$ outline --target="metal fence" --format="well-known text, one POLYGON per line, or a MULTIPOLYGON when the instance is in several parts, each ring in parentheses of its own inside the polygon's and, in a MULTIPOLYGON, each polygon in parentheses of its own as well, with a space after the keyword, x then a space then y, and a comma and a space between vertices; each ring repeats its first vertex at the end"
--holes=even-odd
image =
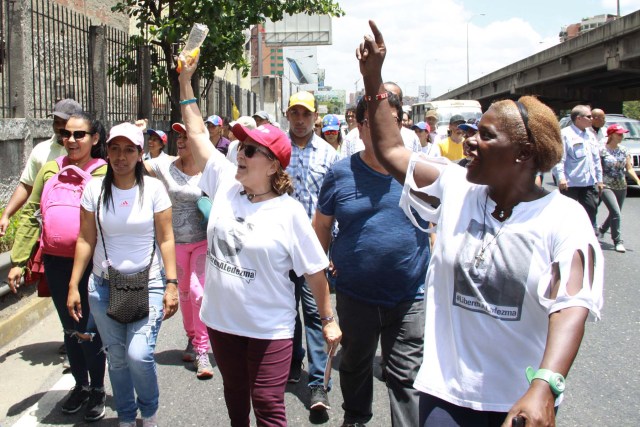
MULTIPOLYGON (((56 101, 63 98, 73 98, 89 110, 96 101, 93 83, 96 70, 91 71, 90 57, 93 53, 89 29, 96 24, 89 18, 50 0, 0 0, 0 117, 5 118, 19 117, 21 110, 16 111, 10 96, 19 96, 32 86, 32 94, 25 94, 23 99, 32 99, 33 103, 25 103, 23 116, 38 119, 47 117, 56 101), (11 44, 12 34, 26 34, 32 53, 13 52, 13 57, 21 58, 26 68, 15 68, 33 73, 24 90, 18 84, 13 87, 9 77, 11 49, 17 49, 18 43, 11 44)), ((107 73, 108 67, 125 64, 128 72, 123 76, 106 75, 106 120, 109 124, 136 119, 141 108, 141 47, 132 45, 126 32, 104 26, 106 39, 106 68, 98 71, 107 73)), ((256 94, 216 78, 208 96, 207 107, 212 107, 210 114, 232 115, 231 94, 242 114, 253 112, 256 106, 256 94)), ((151 125, 160 128, 168 128, 171 105, 167 91, 157 86, 152 95, 149 120, 151 125)), ((152 63, 166 68, 164 56, 157 46, 151 46, 152 63)))

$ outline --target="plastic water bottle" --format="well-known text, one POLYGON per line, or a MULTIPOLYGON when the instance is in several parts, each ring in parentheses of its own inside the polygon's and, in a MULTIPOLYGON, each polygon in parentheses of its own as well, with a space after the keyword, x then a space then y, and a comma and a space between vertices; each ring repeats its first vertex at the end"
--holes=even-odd
POLYGON ((192 28, 186 43, 179 56, 180 60, 178 64, 178 73, 181 69, 181 61, 183 61, 190 66, 193 62, 194 58, 198 55, 200 47, 204 41, 209 31, 208 27, 203 24, 196 23, 192 28))

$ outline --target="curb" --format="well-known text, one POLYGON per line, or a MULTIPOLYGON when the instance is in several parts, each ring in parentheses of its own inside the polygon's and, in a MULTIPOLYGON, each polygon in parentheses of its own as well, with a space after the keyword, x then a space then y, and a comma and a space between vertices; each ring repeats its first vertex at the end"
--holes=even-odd
POLYGON ((25 305, 10 318, 0 322, 0 349, 18 337, 53 311, 54 307, 51 298, 42 298, 35 296, 34 300, 25 305))

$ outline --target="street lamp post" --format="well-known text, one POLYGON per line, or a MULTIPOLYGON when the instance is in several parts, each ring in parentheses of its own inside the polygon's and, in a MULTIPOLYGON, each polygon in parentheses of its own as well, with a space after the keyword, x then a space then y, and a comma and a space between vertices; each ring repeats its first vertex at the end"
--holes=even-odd
POLYGON ((467 21, 466 26, 466 55, 467 77, 467 82, 468 84, 470 80, 469 75, 470 66, 469 63, 469 24, 474 17, 479 16, 485 16, 485 13, 481 13, 479 14, 475 14, 470 17, 467 21))

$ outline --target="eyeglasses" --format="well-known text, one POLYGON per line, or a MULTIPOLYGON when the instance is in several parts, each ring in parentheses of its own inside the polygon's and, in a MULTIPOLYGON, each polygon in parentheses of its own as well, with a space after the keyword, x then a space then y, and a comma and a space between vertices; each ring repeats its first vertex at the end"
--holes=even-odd
POLYGON ((337 130, 328 130, 323 133, 326 135, 336 135, 340 132, 337 130))
POLYGON ((346 119, 354 119, 355 117, 355 115, 351 114, 347 115, 346 114, 346 119))
POLYGON ((239 143, 238 151, 240 151, 244 150, 244 153, 245 157, 249 158, 253 158, 257 151, 258 152, 259 152, 271 160, 275 160, 275 157, 269 153, 261 149, 257 146, 253 145, 248 145, 243 143, 239 143))
POLYGON ((395 120, 397 123, 401 123, 402 121, 402 119, 397 116, 392 115, 392 116, 395 120))
POLYGON ((95 134, 95 132, 85 131, 76 131, 72 132, 65 129, 62 129, 58 132, 60 132, 60 136, 64 139, 69 139, 72 135, 76 141, 77 140, 84 138, 87 134, 91 135, 95 134))
POLYGON ((584 118, 592 119, 592 115, 583 115, 580 117, 586 117, 584 118))

